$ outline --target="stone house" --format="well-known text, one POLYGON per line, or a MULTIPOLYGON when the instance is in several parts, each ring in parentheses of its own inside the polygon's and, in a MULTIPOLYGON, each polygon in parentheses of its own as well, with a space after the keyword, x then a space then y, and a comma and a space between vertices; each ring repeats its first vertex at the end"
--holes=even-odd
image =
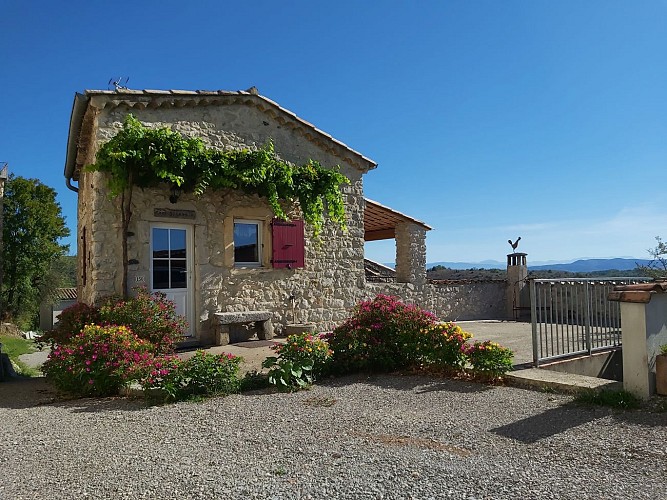
MULTIPOLYGON (((200 137, 209 146, 223 148, 255 148, 272 140, 281 159, 300 164, 312 158, 328 168, 337 165, 351 183, 343 187, 348 229, 345 233, 334 224, 326 223, 319 244, 313 241, 311 229, 301 222, 298 207, 292 207, 290 224, 276 221, 267 200, 232 190, 208 191, 201 196, 169 192, 169 187, 133 191, 132 223, 128 235, 128 287, 139 285, 165 292, 189 321, 191 341, 203 344, 215 342, 216 312, 267 311, 279 333, 290 323, 312 323, 322 332, 341 322, 360 299, 389 291, 445 315, 464 298, 480 293, 449 287, 439 295, 426 280, 426 224, 363 197, 363 175, 376 167, 376 163, 260 94, 253 88, 246 91, 225 91, 89 90, 75 96, 70 124, 65 171, 66 185, 78 193, 78 299, 89 304, 103 296, 122 292, 121 228, 118 201, 108 198, 103 173, 85 171, 84 166, 93 163, 99 146, 118 133, 128 112, 148 126, 167 126, 185 135, 200 137), (364 264, 364 241, 391 238, 397 240, 396 277, 393 283, 367 283, 364 264)), ((491 296, 482 315, 502 315, 504 304, 497 308, 497 286, 481 294, 491 296)))

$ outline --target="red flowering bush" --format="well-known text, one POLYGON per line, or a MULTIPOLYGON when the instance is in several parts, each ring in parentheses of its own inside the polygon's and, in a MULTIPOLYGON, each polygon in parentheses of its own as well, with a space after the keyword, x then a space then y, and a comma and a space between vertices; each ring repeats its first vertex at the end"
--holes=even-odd
POLYGON ((360 302, 356 307, 351 317, 331 332, 327 339, 333 352, 332 369, 339 372, 369 371, 392 371, 409 367, 419 363, 422 357, 423 333, 436 325, 436 316, 414 305, 404 304, 395 297, 384 295, 378 295, 374 299, 360 302))
POLYGON ((136 292, 136 297, 126 299, 116 298, 108 298, 103 301, 99 309, 99 316, 102 323, 121 325, 127 326, 139 337, 152 343, 158 353, 168 353, 173 352, 176 343, 183 337, 187 324, 184 318, 176 313, 174 303, 166 298, 165 294, 161 292, 149 293, 145 287, 137 287, 136 292))
POLYGON ((120 388, 126 385, 135 378, 139 368, 153 358, 153 345, 137 337, 131 330, 124 326, 108 325, 110 326, 88 325, 66 343, 55 347, 42 368, 48 378, 52 380, 60 390, 83 396, 105 396, 117 394, 120 388))

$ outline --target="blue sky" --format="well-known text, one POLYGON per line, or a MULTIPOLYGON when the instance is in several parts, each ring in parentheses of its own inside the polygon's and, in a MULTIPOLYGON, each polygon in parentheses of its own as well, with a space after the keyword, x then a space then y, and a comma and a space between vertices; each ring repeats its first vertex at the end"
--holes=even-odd
MULTIPOLYGON (((13 174, 37 178, 58 190, 58 198, 73 234, 76 222, 76 195, 65 187, 63 173, 68 126, 74 93, 86 89, 106 89, 110 77, 129 76, 129 88, 235 90, 257 86, 259 91, 380 164, 364 178, 366 196, 430 224, 435 229, 428 234, 428 262, 504 260, 510 238, 523 237, 519 249, 529 254, 529 262, 617 256, 645 258, 657 234, 667 238, 667 205, 663 198, 667 174, 667 1, 462 1, 263 1, 243 2, 101 1, 35 2, 0 0, 0 69, 0 161, 9 162, 13 174)), ((394 261, 394 242, 367 245, 368 257, 384 262, 394 261)))

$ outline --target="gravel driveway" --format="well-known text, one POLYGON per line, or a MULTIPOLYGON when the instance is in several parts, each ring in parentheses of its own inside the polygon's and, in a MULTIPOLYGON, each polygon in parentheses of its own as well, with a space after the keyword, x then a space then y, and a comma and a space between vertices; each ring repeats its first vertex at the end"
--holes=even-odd
POLYGON ((667 493, 667 413, 626 412, 574 406, 569 396, 416 376, 381 376, 338 379, 296 394, 256 393, 151 408, 138 400, 111 399, 53 402, 43 379, 0 384, 0 499, 112 498, 628 498, 664 499, 667 493))

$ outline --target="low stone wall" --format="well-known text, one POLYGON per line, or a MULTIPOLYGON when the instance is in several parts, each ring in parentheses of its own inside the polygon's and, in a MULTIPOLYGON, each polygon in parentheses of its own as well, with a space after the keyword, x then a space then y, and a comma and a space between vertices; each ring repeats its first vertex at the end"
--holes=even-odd
POLYGON ((506 304, 507 282, 503 280, 484 281, 470 280, 451 281, 438 281, 428 282, 422 285, 414 285, 410 283, 367 283, 365 289, 367 298, 371 298, 378 294, 385 294, 397 296, 406 302, 415 304, 426 310, 433 312, 442 321, 496 319, 506 319, 506 304))

